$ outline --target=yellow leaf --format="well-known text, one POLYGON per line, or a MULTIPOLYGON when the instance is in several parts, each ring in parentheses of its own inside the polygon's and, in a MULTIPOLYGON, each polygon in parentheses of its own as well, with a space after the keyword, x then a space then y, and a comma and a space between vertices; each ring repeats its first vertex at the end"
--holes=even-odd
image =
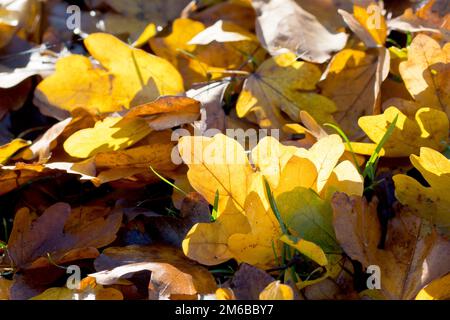
POLYGON ((382 13, 382 9, 376 4, 371 4, 366 8, 355 5, 354 8, 353 13, 356 19, 367 31, 376 43, 377 44, 382 46, 385 44, 387 36, 387 26, 386 21, 382 13))
POLYGON ((70 289, 65 287, 61 287, 53 288, 48 289, 39 295, 32 298, 29 300, 123 300, 123 295, 119 290, 112 288, 104 288, 103 286, 96 283, 95 278, 87 277, 81 281, 79 289, 70 289))
MULTIPOLYGON (((369 138, 376 144, 380 142, 393 120, 398 114, 398 119, 394 131, 383 147, 385 157, 404 157, 414 153, 418 153, 421 147, 426 147, 438 150, 444 150, 447 139, 449 127, 449 121, 445 113, 436 109, 426 108, 422 108, 417 111, 414 116, 407 116, 395 107, 390 107, 381 115, 361 117, 358 122, 359 126, 364 130, 369 138)), ((355 152, 371 155, 373 145, 357 144, 352 144, 355 152)))
POLYGON ((236 300, 236 298, 233 291, 231 289, 227 288, 221 288, 217 289, 215 294, 218 301, 219 300, 236 300))
POLYGON ((420 291, 414 300, 446 300, 450 299, 450 274, 447 275, 439 279, 433 281, 420 291))
POLYGON ((222 212, 240 212, 244 211, 245 200, 252 182, 252 175, 253 171, 243 148, 238 142, 219 133, 213 138, 202 137, 198 136, 192 137, 182 137, 179 142, 178 148, 183 161, 189 166, 188 177, 191 184, 194 189, 205 197, 209 203, 214 203, 217 191, 219 194, 219 202, 218 209, 219 217, 222 212))
POLYGON ((286 53, 272 58, 266 61, 259 67, 257 71, 248 78, 240 95, 236 107, 238 116, 242 118, 251 115, 255 116, 258 124, 263 128, 280 128, 289 122, 284 116, 284 112, 291 120, 300 121, 300 110, 306 110, 321 124, 327 122, 334 122, 333 118, 331 114, 336 111, 336 106, 331 100, 319 94, 315 93, 317 83, 321 76, 321 71, 316 65, 306 62, 296 61, 296 56, 290 53, 286 53))
POLYGON ((448 232, 450 229, 450 217, 448 209, 450 205, 450 198, 448 192, 450 188, 450 161, 445 156, 434 150, 427 148, 421 148, 419 157, 415 155, 411 155, 410 159, 415 168, 419 171, 431 187, 425 187, 413 178, 405 175, 398 175, 394 176, 395 189, 397 198, 402 204, 407 205, 414 213, 420 217, 430 221, 448 232))
POLYGON ((9 298, 9 291, 13 283, 13 281, 12 280, 8 280, 2 277, 0 277, 0 300, 8 300, 9 298))
POLYGON ((450 44, 448 43, 441 49, 439 43, 427 35, 419 34, 414 38, 408 51, 408 61, 402 62, 399 66, 400 73, 405 83, 406 87, 415 100, 425 106, 438 109, 446 112, 448 117, 450 117, 450 81, 448 81, 450 74, 450 44))
POLYGON ((143 46, 148 43, 148 42, 151 38, 157 34, 157 32, 155 24, 151 23, 144 29, 144 30, 137 40, 133 43, 133 47, 134 47, 138 48, 143 46))
POLYGON ((271 283, 260 293, 259 299, 262 300, 294 300, 294 294, 292 289, 290 286, 283 284, 282 285, 280 281, 275 281, 271 283))
MULTIPOLYGON (((183 241, 183 250, 188 257, 206 265, 216 265, 233 258, 239 261, 265 268, 276 264, 275 256, 280 254, 281 245, 279 240, 282 234, 280 225, 271 209, 266 193, 263 177, 266 177, 273 193, 277 198, 290 191, 290 197, 284 197, 283 208, 289 208, 295 199, 296 208, 289 211, 291 221, 297 221, 293 215, 303 214, 303 221, 322 218, 325 230, 328 226, 331 209, 311 188, 317 189, 318 182, 325 185, 344 151, 342 140, 336 135, 323 138, 310 150, 282 145, 272 137, 264 138, 251 152, 253 169, 241 145, 233 139, 218 133, 214 138, 200 137, 184 137, 180 140, 179 147, 182 158, 189 167, 188 178, 193 188, 207 199, 210 204, 214 204, 217 189, 219 193, 219 207, 217 220, 212 223, 202 223, 194 226, 183 241)), ((358 180, 353 183, 357 185, 357 194, 362 193, 362 180, 356 172, 358 180)), ((337 175, 343 180, 344 190, 354 190, 346 185, 348 175, 337 175)), ((341 168, 356 171, 350 162, 341 168)), ((334 248, 327 237, 323 242, 335 252, 334 248)), ((333 190, 340 191, 340 185, 336 182, 333 190)), ((298 222, 294 227, 303 232, 298 222)), ((311 235, 312 239, 321 239, 311 235)))
POLYGON ((272 137, 264 137, 252 151, 251 156, 252 162, 267 179, 272 187, 276 188, 279 183, 281 173, 287 163, 297 151, 298 147, 281 145, 279 141, 272 137))
MULTIPOLYGON (((139 49, 134 49, 113 36, 108 34, 96 33, 87 37, 84 42, 86 47, 93 58, 100 62, 103 68, 95 67, 88 58, 78 55, 73 55, 60 59, 56 66, 56 73, 47 78, 38 85, 35 95, 38 105, 45 107, 54 107, 65 110, 70 111, 78 107, 83 107, 88 109, 93 113, 99 112, 104 113, 127 109, 154 100, 162 95, 174 95, 183 92, 182 79, 177 70, 167 61, 139 49)), ((46 112, 50 116, 56 116, 51 112, 46 112)))
POLYGON ((262 268, 276 264, 275 251, 279 257, 280 247, 277 241, 281 235, 280 225, 271 209, 267 209, 262 201, 268 201, 261 199, 257 192, 252 192, 247 197, 245 204, 245 215, 248 220, 251 231, 246 234, 235 233, 229 237, 228 243, 230 251, 233 253, 233 257, 239 262, 244 262, 262 268))
POLYGON ((0 164, 5 164, 9 159, 12 156, 18 151, 30 145, 30 142, 22 139, 15 139, 9 143, 0 147, 0 164))
POLYGON ((99 152, 117 151, 131 146, 148 135, 151 131, 145 120, 138 118, 128 119, 124 119, 120 117, 110 117, 98 122, 97 122, 93 128, 84 129, 76 132, 65 141, 64 146, 65 151, 71 156, 77 158, 87 158, 99 152))
POLYGON ((194 225, 185 238, 182 243, 183 252, 190 258, 204 265, 217 265, 232 259, 233 255, 229 248, 228 243, 230 236, 236 233, 240 233, 244 234, 248 233, 250 229, 247 218, 241 213, 229 213, 227 212, 220 215, 214 223, 202 223, 194 225))
POLYGON ((283 235, 280 240, 290 246, 296 249, 300 253, 304 255, 317 263, 321 266, 327 266, 328 262, 326 255, 320 247, 314 243, 306 240, 287 235, 283 235))

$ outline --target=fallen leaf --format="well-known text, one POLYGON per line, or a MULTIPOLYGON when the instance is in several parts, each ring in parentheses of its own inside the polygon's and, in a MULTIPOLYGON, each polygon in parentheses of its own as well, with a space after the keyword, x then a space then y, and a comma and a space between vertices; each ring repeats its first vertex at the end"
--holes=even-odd
POLYGON ((300 121, 300 111, 305 110, 321 124, 327 122, 334 122, 332 113, 336 111, 336 107, 334 103, 326 97, 316 93, 316 86, 321 76, 321 72, 318 67, 308 62, 296 61, 296 55, 288 53, 270 59, 263 63, 254 74, 248 77, 245 82, 243 90, 240 95, 236 107, 238 116, 242 118, 251 114, 256 117, 257 122, 261 128, 280 128, 290 121, 283 115, 286 114, 291 120, 300 121))
POLYGON ((201 113, 201 118, 196 125, 202 134, 207 130, 212 129, 216 129, 223 133, 225 132, 226 126, 226 116, 222 104, 225 93, 230 83, 226 79, 201 86, 195 87, 186 92, 186 95, 191 98, 198 100, 202 104, 201 113))
POLYGON ((420 149, 420 157, 413 154, 410 157, 411 162, 422 175, 430 187, 426 187, 413 178, 405 175, 396 175, 393 177, 395 185, 395 191, 397 199, 403 204, 408 206, 413 213, 418 216, 429 221, 447 232, 450 230, 450 217, 447 209, 450 204, 450 200, 448 196, 447 191, 450 185, 450 161, 445 156, 434 150, 425 147, 420 149))
POLYGON ((105 250, 95 262, 95 267, 99 272, 88 276, 95 278, 98 283, 104 285, 111 285, 120 282, 120 280, 128 278, 137 272, 147 270, 152 272, 149 285, 149 299, 162 299, 173 298, 178 295, 185 296, 193 296, 199 294, 213 293, 216 289, 216 284, 211 274, 204 268, 186 259, 178 249, 172 247, 162 246, 127 246, 129 247, 117 248, 111 247, 105 250))
POLYGON ((271 301, 280 300, 294 300, 294 294, 292 289, 290 286, 283 284, 282 285, 280 281, 275 281, 270 284, 261 292, 259 296, 259 300, 273 300, 271 301))
POLYGON ((194 37, 189 40, 188 45, 208 45, 214 41, 221 42, 228 42, 251 41, 256 41, 256 37, 251 33, 240 27, 229 22, 219 20, 213 25, 197 33, 194 37))
POLYGON ((65 287, 53 288, 48 289, 42 293, 30 299, 31 300, 53 300, 51 301, 60 300, 109 300, 107 301, 116 300, 123 300, 123 295, 119 290, 112 288, 105 288, 101 285, 97 285, 94 279, 89 276, 81 281, 80 285, 80 289, 70 289, 65 287))
POLYGON ((31 212, 26 208, 20 209, 16 214, 13 229, 10 236, 8 244, 8 253, 12 263, 19 269, 26 269, 49 263, 47 255, 56 263, 67 262, 77 260, 83 257, 83 251, 86 252, 87 257, 92 257, 93 251, 86 249, 93 248, 97 248, 105 246, 113 241, 120 225, 122 218, 121 212, 115 212, 108 216, 84 221, 76 227, 72 227, 70 231, 65 230, 65 225, 71 214, 71 209, 69 205, 64 203, 59 203, 47 209, 38 219, 33 220, 31 212))
POLYGON ((323 200, 312 190, 299 187, 289 192, 285 192, 276 197, 277 206, 284 222, 294 236, 316 244, 327 254, 339 254, 341 250, 334 234, 332 216, 332 209, 329 202, 323 200))
POLYGON ((384 15, 383 17, 382 7, 375 3, 372 3, 366 7, 362 7, 354 4, 353 11, 353 15, 344 10, 337 10, 342 16, 344 20, 350 28, 364 43, 368 48, 372 48, 380 46, 384 46, 387 38, 388 32, 387 24, 384 15))
POLYGON ((230 283, 230 288, 234 293, 238 300, 259 300, 259 294, 271 283, 276 280, 264 271, 247 264, 243 263, 235 273, 230 283))
POLYGON ((145 120, 137 118, 127 119, 119 117, 110 117, 96 123, 94 127, 77 131, 64 142, 64 150, 71 156, 77 158, 87 158, 100 152, 117 151, 131 146, 147 136, 151 131, 145 120))
POLYGON ((361 117, 358 122, 359 125, 375 144, 356 143, 352 143, 352 147, 355 153, 371 155, 377 145, 381 140, 398 114, 398 119, 393 132, 391 136, 383 146, 384 156, 389 157, 405 157, 411 154, 418 153, 421 147, 425 147, 439 150, 443 150, 448 137, 449 121, 445 113, 436 109, 428 108, 421 108, 411 115, 407 116, 395 107, 390 107, 381 115, 361 117))
POLYGON ((414 300, 448 300, 450 297, 450 274, 447 275, 439 279, 434 280, 419 292, 414 300))
POLYGON ((430 231, 421 219, 405 211, 398 212, 395 218, 389 221, 387 239, 383 250, 378 248, 381 235, 381 229, 376 210, 377 202, 368 203, 365 199, 358 197, 349 197, 343 194, 336 194, 332 202, 334 213, 334 226, 337 238, 343 249, 352 259, 357 260, 366 268, 371 265, 378 265, 381 270, 381 292, 389 299, 413 299, 422 288, 432 281, 448 273, 449 269, 450 246, 448 241, 438 235, 434 229, 430 231))
POLYGON ((9 159, 11 157, 17 152, 22 149, 30 145, 30 142, 22 139, 14 139, 14 140, 7 144, 2 146, 0 146, 0 165, 2 165, 6 163, 9 159))
POLYGON ((135 118, 137 117, 145 119, 151 129, 161 131, 185 124, 194 122, 199 117, 200 111, 200 102, 187 97, 165 96, 166 97, 161 97, 154 101, 133 108, 124 115, 124 118, 135 118))
MULTIPOLYGON (((361 139, 363 134, 361 130, 355 127, 355 124, 361 116, 376 114, 380 114, 381 108, 379 99, 381 82, 388 76, 389 70, 389 52, 385 49, 381 49, 370 51, 365 51, 350 49, 345 49, 334 56, 327 69, 323 78, 326 78, 318 85, 321 87, 323 95, 333 100, 336 104, 337 110, 333 115, 336 121, 350 139, 361 139), (347 84, 351 82, 351 87, 347 84)), ((307 110, 317 121, 318 119, 315 115, 307 110)), ((320 125, 323 122, 318 121, 320 125)))
POLYGON ((291 51, 301 58, 308 61, 318 63, 323 63, 329 59, 332 53, 343 49, 347 41, 347 34, 340 32, 331 32, 324 27, 317 19, 314 15, 305 10, 295 0, 273 0, 267 1, 257 0, 253 0, 252 3, 257 15, 257 23, 256 27, 258 37, 262 45, 273 55, 279 55, 291 51))
POLYGON ((178 94, 183 91, 182 79, 177 70, 169 63, 163 59, 147 53, 139 49, 132 48, 110 34, 97 33, 89 36, 84 42, 90 54, 101 64, 103 68, 96 67, 88 58, 80 55, 72 55, 60 59, 56 65, 56 72, 39 84, 35 93, 35 103, 41 107, 41 112, 50 116, 64 119, 67 112, 79 107, 86 107, 93 113, 99 112, 104 113, 127 109, 154 100, 162 95, 178 94), (46 108, 51 108, 49 112, 46 108))
POLYGON ((399 69, 407 89, 417 102, 427 107, 439 109, 447 113, 450 118, 450 95, 447 93, 450 92, 450 83, 448 79, 450 72, 450 45, 447 43, 442 49, 438 42, 423 34, 419 34, 413 40, 408 50, 408 60, 400 64, 399 69))

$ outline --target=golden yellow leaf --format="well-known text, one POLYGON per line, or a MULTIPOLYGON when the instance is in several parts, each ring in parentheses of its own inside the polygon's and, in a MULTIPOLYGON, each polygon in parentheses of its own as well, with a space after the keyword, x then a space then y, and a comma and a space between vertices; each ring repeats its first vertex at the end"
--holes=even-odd
POLYGON ((414 300, 446 300, 450 299, 450 274, 448 274, 441 278, 434 280, 419 292, 414 300))
POLYGON ((0 300, 8 300, 9 298, 9 292, 11 285, 12 287, 13 282, 12 280, 8 280, 2 277, 0 277, 0 300))
MULTIPOLYGON (((175 95, 183 91, 182 79, 177 70, 167 61, 139 49, 134 49, 113 36, 108 34, 97 33, 89 35, 84 42, 91 56, 101 63, 103 68, 95 67, 88 58, 78 55, 73 55, 60 59, 56 66, 56 73, 46 79, 39 84, 35 94, 36 101, 43 111, 45 107, 55 107, 63 110, 70 111, 78 107, 88 108, 93 113, 106 113, 130 108, 154 100, 162 95, 175 95)), ((53 112, 46 111, 49 116, 56 116, 53 112)), ((59 110, 59 117, 65 114, 59 110)))
POLYGON ((265 128, 280 128, 285 124, 291 122, 282 114, 284 113, 289 117, 291 121, 300 121, 300 111, 305 110, 309 113, 321 124, 328 122, 334 122, 332 115, 336 110, 336 106, 332 101, 325 97, 316 93, 316 86, 321 76, 321 71, 316 65, 306 62, 296 61, 296 56, 291 53, 286 53, 272 58, 266 61, 259 67, 257 71, 248 78, 240 95, 236 107, 238 116, 242 118, 250 115, 254 116, 260 127, 265 128))
POLYGON ((67 153, 73 157, 78 158, 87 158, 99 152, 117 151, 131 146, 147 136, 151 131, 145 120, 140 118, 126 119, 119 117, 110 117, 98 122, 97 122, 93 128, 84 129, 76 132, 65 141, 64 148, 67 153))
POLYGON ((420 156, 411 155, 410 159, 415 168, 421 173, 430 186, 426 187, 411 177, 404 175, 398 175, 394 176, 395 190, 397 199, 403 204, 408 206, 413 213, 422 218, 430 221, 437 226, 448 232, 450 229, 450 217, 448 209, 450 205, 450 199, 448 193, 450 186, 450 161, 445 156, 434 150, 427 148, 420 148, 420 156))
MULTIPOLYGON (((184 137, 180 140, 179 149, 183 159, 189 168, 188 178, 193 188, 205 197, 210 204, 214 204, 217 190, 219 194, 218 219, 212 223, 201 223, 194 226, 183 241, 183 250, 188 257, 207 265, 216 265, 233 258, 239 261, 262 267, 269 267, 275 265, 274 249, 279 255, 280 247, 281 227, 270 207, 265 188, 263 178, 267 178, 276 199, 290 193, 281 200, 281 208, 296 224, 292 227, 300 233, 308 233, 307 241, 320 241, 316 244, 324 245, 333 252, 337 252, 333 239, 318 236, 326 229, 328 233, 332 233, 329 229, 331 208, 313 191, 306 188, 317 190, 317 185, 326 185, 345 149, 339 136, 333 135, 320 140, 310 151, 294 147, 282 146, 275 138, 268 137, 262 140, 251 152, 253 164, 256 170, 251 167, 242 146, 233 139, 218 133, 214 138, 198 137, 184 137), (316 237, 304 230, 300 225, 309 219, 321 220, 321 225, 311 228, 318 231, 316 237), (293 216, 297 214, 304 217, 297 219, 293 216)), ((340 179, 327 189, 330 197, 332 192, 342 189, 361 196, 363 185, 362 179, 351 163, 346 163, 336 171, 340 179), (349 170, 349 173, 341 174, 341 170, 349 170)))
POLYGON ((361 117, 358 122, 359 125, 375 144, 352 143, 353 150, 357 153, 371 155, 375 147, 382 139, 390 125, 398 114, 398 119, 392 135, 383 146, 383 155, 387 157, 403 157, 418 153, 421 147, 425 147, 440 150, 444 150, 447 141, 449 126, 449 120, 444 112, 430 108, 421 108, 413 116, 407 116, 395 107, 390 107, 381 115, 361 117))
POLYGON ((217 289, 215 294, 218 301, 219 300, 236 300, 236 298, 233 291, 229 288, 220 288, 218 289, 217 289))
POLYGON ((217 265, 227 261, 234 257, 232 252, 230 251, 228 241, 231 236, 236 233, 246 234, 251 230, 247 218, 241 213, 230 213, 226 212, 221 214, 214 223, 203 223, 197 224, 190 230, 182 244, 183 252, 190 258, 204 265, 217 265))
POLYGON ((450 45, 448 42, 442 49, 437 41, 424 34, 419 34, 414 38, 408 51, 408 60, 399 65, 400 73, 405 83, 405 86, 416 101, 425 106, 438 109, 446 112, 448 117, 450 117, 450 81, 448 81, 450 74, 450 45))
POLYGON ((280 281, 275 281, 271 283, 260 293, 259 299, 262 300, 294 300, 294 294, 292 289, 290 286, 283 284, 282 285, 280 281))
POLYGON ((105 288, 101 285, 97 284, 94 278, 88 277, 80 282, 80 289, 70 289, 66 287, 57 287, 48 289, 42 293, 30 299, 31 300, 123 300, 123 295, 119 290, 112 288, 105 288))
POLYGON ((9 159, 12 156, 18 151, 30 145, 30 142, 22 139, 15 139, 9 143, 0 147, 0 165, 6 163, 9 159))
POLYGON ((374 3, 372 3, 366 8, 356 5, 354 6, 353 13, 356 19, 370 35, 372 37, 376 44, 383 46, 386 41, 388 31, 386 21, 382 13, 381 7, 374 3))
POLYGON ((321 266, 327 266, 328 262, 326 255, 320 247, 314 243, 303 239, 297 238, 293 236, 283 235, 280 240, 296 250, 300 253, 304 255, 317 263, 321 266))
POLYGON ((214 138, 201 137, 197 136, 193 137, 182 137, 179 142, 178 148, 183 161, 189 166, 188 177, 191 184, 194 189, 205 197, 209 203, 214 203, 217 191, 219 195, 219 202, 218 209, 219 217, 222 212, 244 212, 245 200, 251 186, 253 171, 243 148, 238 142, 221 134, 217 134, 214 138))
POLYGON ((250 226, 251 231, 245 234, 235 233, 229 237, 228 242, 229 250, 233 253, 233 257, 239 262, 244 262, 261 268, 275 265, 276 263, 274 250, 278 255, 280 251, 280 247, 278 240, 281 235, 281 230, 280 225, 271 209, 267 209, 263 201, 268 201, 261 198, 256 192, 252 192, 247 197, 245 204, 245 215, 250 226))

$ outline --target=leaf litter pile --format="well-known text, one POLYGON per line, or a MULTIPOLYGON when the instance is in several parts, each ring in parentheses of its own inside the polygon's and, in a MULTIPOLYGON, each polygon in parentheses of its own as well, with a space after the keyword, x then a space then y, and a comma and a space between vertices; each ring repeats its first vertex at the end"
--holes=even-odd
POLYGON ((135 299, 306 300, 337 299, 450 299, 450 148, 448 144, 450 108, 450 3, 445 0, 416 1, 202 0, 92 0, 78 1, 46 0, 0 0, 0 299, 86 299, 109 300, 135 299), (236 138, 250 132, 259 133, 256 140, 236 138))

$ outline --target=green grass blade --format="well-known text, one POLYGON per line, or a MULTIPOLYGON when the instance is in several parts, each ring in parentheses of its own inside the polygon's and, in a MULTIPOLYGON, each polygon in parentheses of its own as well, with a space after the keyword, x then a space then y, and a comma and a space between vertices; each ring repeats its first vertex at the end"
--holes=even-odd
POLYGON ((369 176, 373 182, 374 179, 375 171, 377 163, 380 157, 380 153, 383 147, 393 133, 397 123, 399 114, 397 114, 393 121, 389 126, 386 132, 383 137, 378 144, 376 148, 369 159, 366 165, 363 175, 365 177, 369 176))
POLYGON ((188 195, 185 191, 181 189, 177 186, 171 182, 169 181, 158 173, 151 165, 150 167, 151 171, 159 178, 166 183, 174 188, 174 190, 175 190, 186 196, 188 195))
POLYGON ((349 148, 355 166, 360 174, 362 175, 362 171, 361 168, 358 163, 350 141, 346 134, 337 126, 333 124, 327 123, 325 123, 324 126, 330 127, 334 129, 344 140, 349 148))

